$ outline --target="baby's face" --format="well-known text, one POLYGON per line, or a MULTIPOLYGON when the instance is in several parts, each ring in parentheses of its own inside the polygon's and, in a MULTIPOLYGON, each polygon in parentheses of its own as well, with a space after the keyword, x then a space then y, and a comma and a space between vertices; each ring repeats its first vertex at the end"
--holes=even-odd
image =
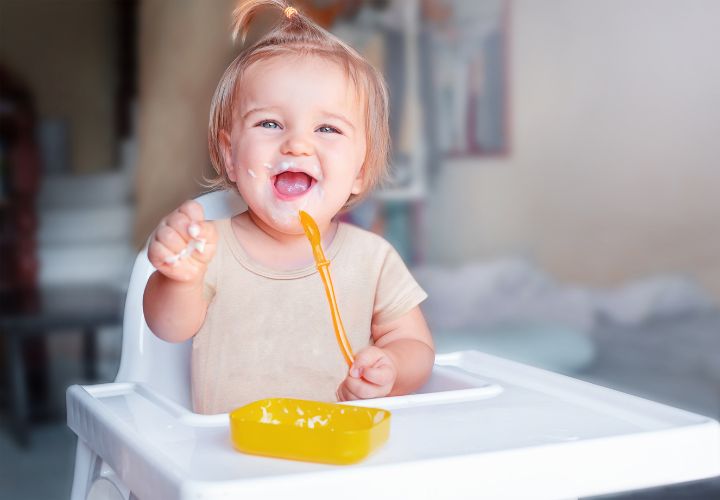
POLYGON ((231 134, 223 139, 225 158, 229 176, 254 214, 275 230, 290 234, 299 234, 303 231, 298 219, 298 210, 304 210, 311 214, 321 228, 325 228, 352 194, 359 194, 362 189, 361 169, 366 151, 364 112, 357 92, 339 65, 314 56, 299 57, 279 56, 254 63, 244 73, 238 97, 231 134))

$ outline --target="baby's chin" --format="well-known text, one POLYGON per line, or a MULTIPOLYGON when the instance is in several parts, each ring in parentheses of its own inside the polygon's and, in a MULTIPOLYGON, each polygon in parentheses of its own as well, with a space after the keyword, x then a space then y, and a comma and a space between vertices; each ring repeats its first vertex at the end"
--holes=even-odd
POLYGON ((261 219, 266 225, 281 233, 291 235, 300 235, 305 234, 299 218, 299 211, 295 210, 285 210, 280 212, 264 210, 255 210, 255 215, 261 219))
POLYGON ((305 235, 299 216, 300 210, 308 213, 322 230, 331 222, 334 207, 327 207, 328 200, 321 200, 311 197, 305 197, 295 201, 289 201, 273 199, 256 200, 252 207, 254 214, 266 224, 275 230, 288 235, 305 235))
POLYGON ((262 220, 263 223, 275 230, 287 234, 297 234, 302 233, 302 227, 297 216, 293 217, 289 214, 279 215, 261 211, 255 211, 255 215, 262 220))
POLYGON ((280 220, 278 221, 272 220, 271 225, 277 230, 285 234, 292 235, 303 235, 304 231, 302 226, 298 220, 280 220))

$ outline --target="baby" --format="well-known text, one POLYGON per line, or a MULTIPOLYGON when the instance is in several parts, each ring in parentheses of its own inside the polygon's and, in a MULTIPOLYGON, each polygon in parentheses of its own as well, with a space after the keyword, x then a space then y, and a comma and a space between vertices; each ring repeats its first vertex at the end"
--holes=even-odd
POLYGON ((191 378, 194 411, 207 414, 226 412, 251 401, 269 397, 290 397, 329 401, 362 399, 406 394, 417 389, 429 378, 434 359, 434 344, 419 305, 426 297, 394 249, 381 237, 335 219, 337 214, 367 195, 386 173, 389 145, 387 92, 382 76, 358 53, 282 0, 247 0, 234 12, 234 33, 245 39, 251 19, 260 9, 275 8, 280 21, 271 32, 244 50, 228 67, 217 88, 210 111, 209 146, 218 186, 237 189, 249 208, 228 220, 205 221, 201 205, 190 200, 162 220, 149 242, 148 257, 157 270, 149 279, 144 296, 144 316, 155 336, 178 343, 192 338, 191 378), (324 289, 297 212, 306 210, 319 224, 341 314, 355 358, 349 369, 334 335, 331 316, 324 289))

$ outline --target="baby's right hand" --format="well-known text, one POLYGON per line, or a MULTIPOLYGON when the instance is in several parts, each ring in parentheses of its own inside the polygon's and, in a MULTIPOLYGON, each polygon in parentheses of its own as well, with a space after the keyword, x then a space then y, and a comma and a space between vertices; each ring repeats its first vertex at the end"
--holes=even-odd
POLYGON ((148 247, 148 257, 152 265, 161 273, 168 278, 177 281, 189 283, 197 283, 203 280, 207 265, 215 254, 217 238, 217 234, 213 223, 205 220, 202 206, 195 201, 190 200, 161 220, 152 237, 148 247))

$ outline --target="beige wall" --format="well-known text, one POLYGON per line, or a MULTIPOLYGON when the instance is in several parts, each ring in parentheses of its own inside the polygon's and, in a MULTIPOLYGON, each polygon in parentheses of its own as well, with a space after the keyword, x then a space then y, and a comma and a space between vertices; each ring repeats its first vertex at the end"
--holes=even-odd
POLYGON ((511 55, 512 155, 503 159, 448 162, 440 175, 428 209, 427 255, 430 261, 452 263, 510 253, 527 255, 562 280, 604 285, 661 272, 691 273, 720 298, 720 57, 716 56, 720 41, 720 2, 709 0, 676 1, 672 0, 513 0, 511 55))
POLYGON ((70 169, 77 172, 102 170, 112 167, 116 160, 115 121, 114 107, 116 75, 114 17, 114 3, 109 1, 76 2, 47 0, 0 0, 0 61, 27 83, 35 95, 38 112, 41 116, 65 119, 69 123, 71 144, 70 169))
POLYGON ((233 0, 221 0, 209 2, 205 0, 154 0, 140 4, 139 108, 139 151, 137 181, 137 204, 136 243, 142 244, 162 216, 178 206, 181 202, 199 191, 199 182, 209 163, 206 141, 210 100, 220 76, 233 54, 229 31, 233 0))

